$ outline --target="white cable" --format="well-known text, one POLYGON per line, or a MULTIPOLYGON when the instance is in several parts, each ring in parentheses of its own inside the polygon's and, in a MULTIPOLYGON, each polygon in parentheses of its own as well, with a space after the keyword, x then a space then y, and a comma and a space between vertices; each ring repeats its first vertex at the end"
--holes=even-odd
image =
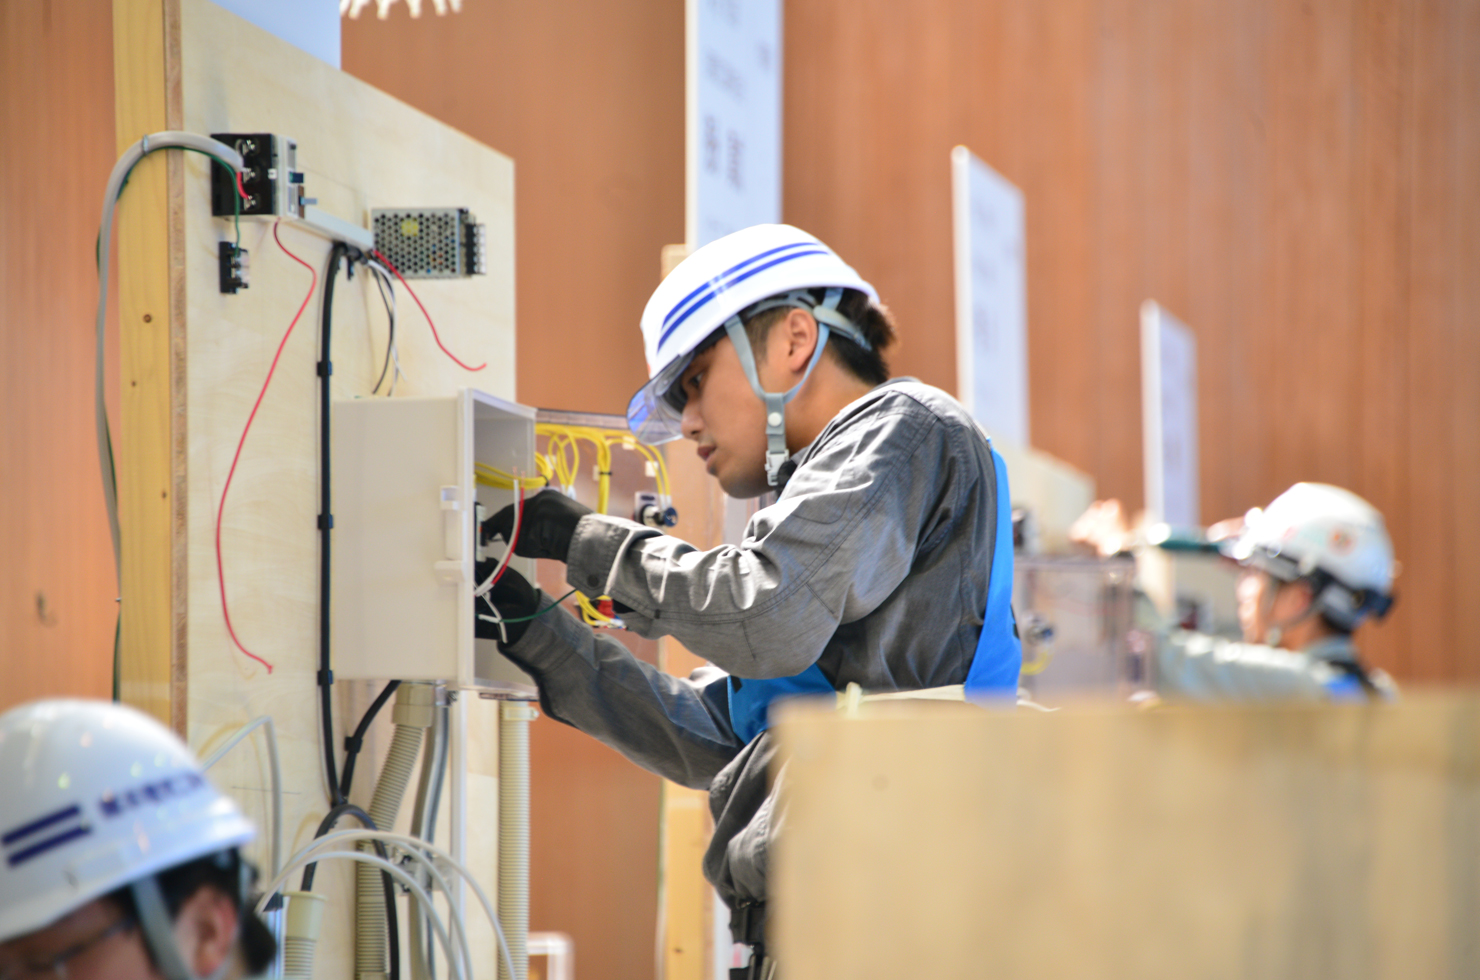
POLYGON ((493 615, 478 614, 478 618, 481 620, 495 623, 498 627, 500 632, 501 641, 507 644, 508 640, 505 624, 504 626, 503 618, 487 593, 480 597, 493 615))
POLYGON ((112 227, 115 208, 125 180, 134 166, 150 151, 172 148, 192 149, 219 157, 238 174, 243 166, 242 157, 235 149, 208 137, 182 131, 163 131, 147 135, 124 151, 111 172, 105 190, 98 246, 99 299, 96 316, 95 405, 98 450, 115 559, 115 572, 121 580, 120 536, 115 476, 105 401, 105 331, 112 227))
POLYGON ((308 852, 314 850, 317 844, 329 838, 325 836, 300 852, 266 889, 258 903, 255 911, 260 916, 273 895, 277 894, 290 875, 304 864, 333 859, 348 860, 377 866, 405 884, 425 907, 450 965, 456 968, 458 980, 470 980, 468 973, 472 963, 470 951, 459 923, 461 957, 455 954, 447 928, 440 915, 432 905, 430 896, 418 881, 396 864, 372 854, 358 851, 324 851, 305 858, 308 852))
POLYGON ((271 877, 276 877, 281 869, 281 852, 283 819, 282 808, 283 801, 280 763, 273 719, 265 714, 254 719, 243 726, 220 747, 202 762, 202 769, 207 771, 258 727, 264 727, 266 732, 270 769, 273 827, 271 843, 271 877))
MULTIPOLYGON (((482 596, 490 591, 495 581, 510 562, 514 556, 513 547, 513 539, 517 538, 521 524, 523 502, 517 474, 515 480, 513 527, 510 533, 510 541, 503 557, 487 579, 474 590, 474 597, 482 596)), ((481 535, 481 527, 474 532, 481 535)))
MULTIPOLYGON (((356 839, 379 840, 397 844, 439 874, 436 865, 425 855, 430 854, 455 871, 471 886, 495 931, 511 977, 514 973, 501 921, 481 886, 467 868, 445 851, 430 843, 408 835, 363 829, 348 829, 334 832, 315 839, 294 857, 293 861, 302 865, 301 857, 330 842, 356 839)), ((278 886, 288 877, 286 871, 279 879, 278 886)), ((277 889, 268 889, 269 895, 277 889)), ((444 892, 451 894, 444 886, 444 892)))

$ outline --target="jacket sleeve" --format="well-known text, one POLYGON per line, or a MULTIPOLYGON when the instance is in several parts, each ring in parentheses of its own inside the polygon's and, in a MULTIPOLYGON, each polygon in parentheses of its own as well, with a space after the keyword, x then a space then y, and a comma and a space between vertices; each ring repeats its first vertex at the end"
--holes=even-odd
POLYGON ((1327 698, 1327 685, 1334 675, 1330 667, 1303 654, 1258 644, 1242 643, 1198 633, 1178 630, 1158 638, 1156 687, 1167 697, 1202 701, 1225 700, 1258 701, 1321 701, 1327 698))
MULTIPOLYGON (((522 638, 503 652, 537 680, 543 709, 550 716, 595 737, 647 770, 691 788, 705 788, 744 746, 730 727, 725 674, 715 668, 702 668, 686 679, 675 677, 637 659, 620 643, 596 632, 559 608, 533 621, 522 638)), ((553 600, 540 592, 541 608, 553 600)))
POLYGON ((901 404, 834 432, 793 474, 778 502, 754 515, 742 543, 701 551, 680 540, 627 521, 598 515, 586 515, 577 527, 568 558, 568 581, 579 590, 607 594, 633 611, 623 615, 627 625, 643 636, 670 635, 727 672, 746 678, 786 677, 800 673, 816 661, 840 624, 858 620, 882 604, 909 573, 921 540, 930 533, 933 516, 951 511, 940 498, 961 493, 946 424, 902 399, 901 404))

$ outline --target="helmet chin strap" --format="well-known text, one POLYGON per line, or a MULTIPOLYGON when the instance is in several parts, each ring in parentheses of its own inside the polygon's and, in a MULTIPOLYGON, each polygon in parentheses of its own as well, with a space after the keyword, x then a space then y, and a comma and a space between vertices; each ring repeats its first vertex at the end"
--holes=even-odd
POLYGON ((172 920, 157 879, 153 874, 132 883, 129 887, 133 898, 145 944, 157 968, 165 980, 222 980, 232 964, 232 956, 229 951, 216 970, 206 977, 197 977, 187 964, 179 948, 172 920))
POLYGON ((725 321, 725 329, 737 353, 751 388, 765 405, 767 446, 765 457, 765 467, 768 485, 778 486, 782 466, 790 455, 785 442, 785 407, 807 381, 820 358, 830 334, 830 324, 865 348, 869 346, 855 326, 835 309, 844 292, 840 287, 827 288, 823 303, 814 305, 800 292, 757 304, 748 310, 752 315, 770 309, 786 306, 804 309, 813 314, 818 326, 817 343, 802 378, 785 393, 766 392, 761 386, 753 351, 739 313, 725 321))

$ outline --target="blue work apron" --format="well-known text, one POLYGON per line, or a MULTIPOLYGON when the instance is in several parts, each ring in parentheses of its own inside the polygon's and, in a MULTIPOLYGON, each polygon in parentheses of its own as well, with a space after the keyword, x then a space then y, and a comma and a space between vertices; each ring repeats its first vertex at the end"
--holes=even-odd
MULTIPOLYGON (((1011 606, 1014 569, 1011 501, 1005 464, 994 448, 991 452, 997 480, 997 512, 995 541, 983 627, 965 684, 968 701, 1011 701, 1016 698, 1022 655, 1011 606)), ((732 679, 727 691, 732 728, 742 741, 748 743, 769 726, 768 707, 776 699, 790 696, 832 694, 836 690, 816 663, 795 676, 767 679, 732 679)))

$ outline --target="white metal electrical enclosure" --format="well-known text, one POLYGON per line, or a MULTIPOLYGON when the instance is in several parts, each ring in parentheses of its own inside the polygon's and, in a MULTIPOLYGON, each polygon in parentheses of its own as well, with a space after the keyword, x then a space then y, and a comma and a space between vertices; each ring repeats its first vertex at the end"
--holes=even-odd
MULTIPOLYGON (((336 677, 346 679, 442 680, 452 686, 506 699, 533 699, 537 692, 532 680, 498 652, 495 642, 474 640, 475 506, 480 501, 490 515, 513 501, 514 492, 476 484, 475 462, 525 477, 534 473, 534 410, 469 388, 453 396, 345 400, 333 405, 333 482, 332 641, 336 677)), ((534 582, 534 562, 515 558, 511 567, 534 582)))

